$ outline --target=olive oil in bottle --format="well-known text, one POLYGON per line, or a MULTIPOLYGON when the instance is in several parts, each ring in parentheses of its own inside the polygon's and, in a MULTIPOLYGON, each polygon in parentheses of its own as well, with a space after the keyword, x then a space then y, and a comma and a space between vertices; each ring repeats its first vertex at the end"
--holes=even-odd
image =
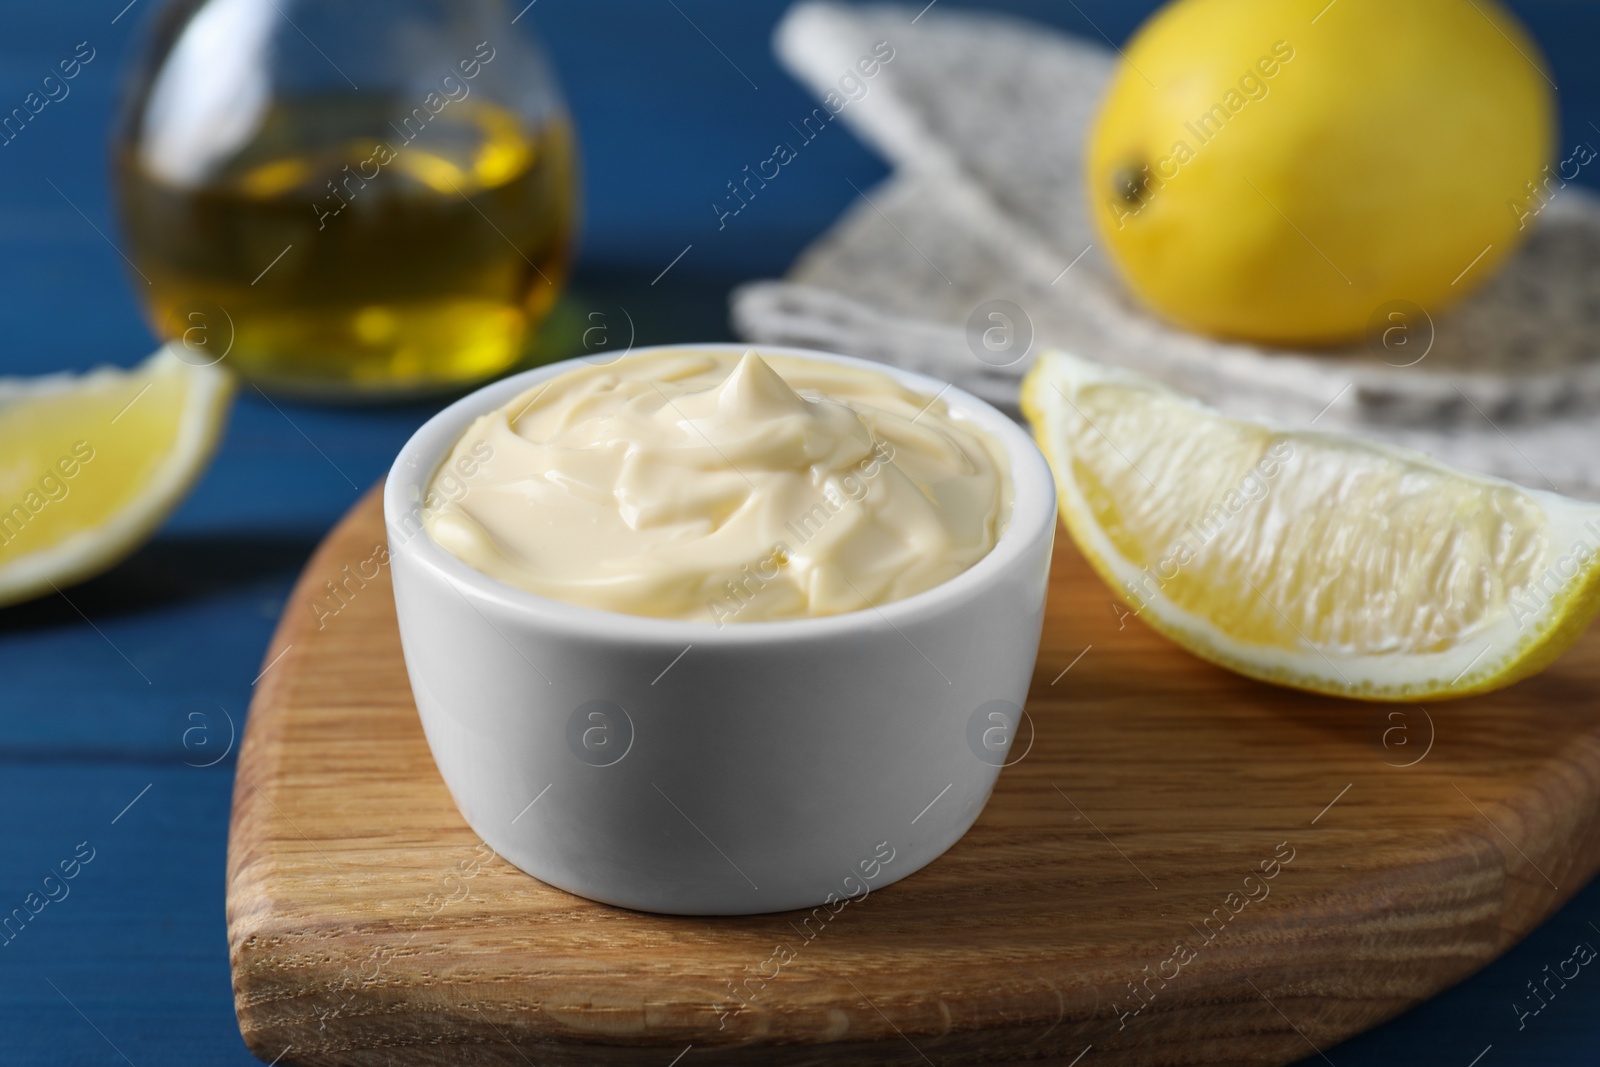
POLYGON ((576 213, 570 128, 561 112, 534 131, 514 112, 475 96, 448 102, 436 112, 371 92, 334 92, 275 100, 243 147, 199 174, 188 173, 181 154, 163 156, 159 137, 120 146, 115 153, 116 186, 130 255, 149 285, 137 284, 157 332, 217 358, 267 389, 331 397, 381 397, 443 390, 491 377, 518 361, 563 284, 576 213))

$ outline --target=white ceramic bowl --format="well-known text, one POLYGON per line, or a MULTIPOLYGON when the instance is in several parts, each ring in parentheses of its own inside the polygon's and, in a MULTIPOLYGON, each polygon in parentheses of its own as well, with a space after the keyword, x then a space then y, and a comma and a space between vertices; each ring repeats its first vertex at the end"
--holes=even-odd
MULTIPOLYGON (((821 618, 717 625, 622 615, 558 602, 499 582, 450 555, 420 530, 420 501, 440 463, 473 420, 576 364, 554 364, 498 381, 456 402, 426 423, 402 449, 387 479, 384 502, 401 639, 416 703, 436 763, 466 821, 497 853, 545 883, 599 901, 642 910, 687 914, 747 914, 810 907, 860 895, 914 873, 953 845, 979 816, 1005 760, 1035 664, 1056 518, 1053 482, 1045 461, 1023 429, 989 405, 938 380, 867 361, 804 350, 755 346, 757 351, 858 366, 882 372, 929 396, 941 393, 953 414, 982 428, 1003 445, 1015 494, 1009 522, 993 550, 969 570, 931 590, 869 610, 821 618)), ((663 346, 673 350, 744 351, 732 344, 663 346)))

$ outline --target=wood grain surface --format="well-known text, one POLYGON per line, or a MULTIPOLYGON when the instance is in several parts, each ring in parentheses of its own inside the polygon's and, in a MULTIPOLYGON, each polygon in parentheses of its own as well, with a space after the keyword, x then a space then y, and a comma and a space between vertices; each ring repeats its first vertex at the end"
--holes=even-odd
POLYGON ((831 911, 720 919, 653 916, 602 906, 543 885, 493 855, 459 817, 427 751, 402 664, 387 571, 333 601, 324 583, 372 571, 383 536, 378 494, 370 494, 325 541, 292 596, 265 664, 240 755, 230 840, 227 909, 236 1006, 243 1036, 258 1057, 283 1064, 936 1064, 1221 1065, 1293 1063, 1389 1017, 1480 969, 1571 896, 1600 864, 1600 633, 1591 632, 1549 672, 1492 696, 1426 707, 1358 704, 1255 684, 1190 657, 1121 611, 1063 534, 1058 540, 1045 633, 1024 727, 989 805, 965 839, 920 873, 831 911))

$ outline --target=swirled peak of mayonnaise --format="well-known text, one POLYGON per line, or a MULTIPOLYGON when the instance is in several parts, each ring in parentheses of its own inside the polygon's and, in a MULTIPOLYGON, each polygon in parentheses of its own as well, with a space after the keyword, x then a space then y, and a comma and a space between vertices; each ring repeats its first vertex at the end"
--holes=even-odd
POLYGON ((1010 485, 1000 444, 943 405, 875 371, 795 357, 668 351, 567 371, 473 422, 434 477, 423 519, 434 541, 469 565, 512 586, 576 605, 635 615, 722 623, 824 616, 875 607, 929 589, 968 569, 994 547, 1010 509, 1010 485))

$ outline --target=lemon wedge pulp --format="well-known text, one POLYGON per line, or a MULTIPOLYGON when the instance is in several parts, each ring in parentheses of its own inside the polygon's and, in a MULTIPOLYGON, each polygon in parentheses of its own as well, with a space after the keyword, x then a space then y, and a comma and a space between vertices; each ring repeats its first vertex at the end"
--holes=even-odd
POLYGON ((1316 692, 1372 700, 1416 700, 1458 697, 1496 689, 1545 668, 1580 635, 1600 606, 1600 506, 1453 470, 1419 453, 1355 439, 1231 419, 1147 379, 1058 352, 1046 352, 1023 382, 1022 406, 1057 479, 1061 516, 1079 548, 1129 610, 1192 653, 1253 678, 1316 692))
POLYGON ((108 569, 139 546, 177 505, 204 468, 222 431, 233 389, 231 376, 216 367, 191 365, 167 348, 128 370, 101 368, 82 375, 61 374, 29 379, 0 379, 0 605, 15 603, 60 588, 108 569))

